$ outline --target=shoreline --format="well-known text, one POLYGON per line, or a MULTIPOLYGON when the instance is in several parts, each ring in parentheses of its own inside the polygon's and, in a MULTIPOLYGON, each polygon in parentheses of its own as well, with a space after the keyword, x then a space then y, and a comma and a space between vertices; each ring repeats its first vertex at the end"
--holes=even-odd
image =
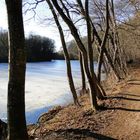
MULTIPOLYGON (((125 79, 119 82, 115 81, 112 87, 110 84, 110 87, 106 87, 108 97, 107 99, 102 101, 98 101, 98 102, 100 106, 103 106, 107 109, 96 111, 95 113, 90 107, 90 102, 89 95, 87 94, 80 96, 80 101, 81 107, 76 106, 71 103, 63 107, 59 106, 52 109, 40 116, 38 120, 38 123, 30 125, 28 125, 28 132, 31 139, 40 139, 44 140, 55 139, 70 139, 70 140, 74 139, 78 140, 79 139, 83 140, 88 139, 92 139, 93 137, 99 139, 107 139, 114 140, 118 137, 114 135, 115 133, 112 129, 114 128, 109 129, 111 125, 117 121, 116 116, 120 117, 120 114, 122 115, 125 113, 120 113, 121 111, 117 110, 123 108, 124 108, 127 103, 123 98, 126 99, 126 94, 122 95, 122 93, 120 92, 127 90, 128 83, 126 82, 133 78, 133 73, 139 71, 139 67, 135 69, 134 67, 128 70, 131 71, 129 76, 125 79), (122 99, 119 97, 123 97, 122 99), (108 129, 107 133, 106 129, 108 129)), ((123 135, 123 130, 121 134, 119 135, 123 135)), ((120 138, 123 136, 119 136, 120 138)))
MULTIPOLYGON (((59 111, 62 111, 69 108, 70 107, 75 107, 73 108, 77 109, 77 105, 76 107, 72 102, 72 98, 71 100, 68 104, 68 101, 66 104, 53 106, 46 112, 45 112, 38 117, 37 119, 38 121, 36 123, 30 124, 27 125, 29 134, 31 137, 31 138, 35 137, 31 135, 35 135, 33 134, 33 130, 32 132, 31 129, 41 124, 43 125, 44 122, 46 121, 46 122, 51 121, 54 117, 55 119, 55 117, 59 111), (52 112, 54 112, 53 116, 52 113, 52 112), (52 117, 49 117, 50 116, 52 117), (47 120, 46 119, 47 117, 47 120), (51 119, 48 119, 49 118, 51 119)), ((81 104, 83 105, 81 106, 85 106, 82 104, 88 99, 89 104, 88 102, 88 108, 90 108, 89 105, 90 107, 90 101, 88 93, 84 95, 80 95, 80 88, 77 89, 79 90, 78 93, 79 99, 81 104)), ((86 113, 88 114, 88 112, 91 113, 92 115, 93 111, 90 109, 89 110, 85 110, 87 111, 86 113)), ((104 80, 103 83, 104 87, 105 86, 108 80, 104 80)), ((48 133, 53 133, 50 131, 59 131, 57 130, 48 130, 47 134, 48 133)), ((104 104, 104 101, 98 101, 101 103, 99 103, 100 105, 104 104)), ((115 85, 116 82, 117 84, 117 81, 113 83, 115 85)), ((109 89, 111 88, 109 87, 108 87, 109 89)))
MULTIPOLYGON (((69 86, 67 82, 67 78, 65 72, 65 62, 63 61, 56 61, 54 62, 50 62, 40 63, 34 64, 36 63, 29 64, 28 67, 26 74, 26 82, 25 89, 26 95, 25 93, 26 108, 26 112, 32 111, 34 110, 43 108, 47 106, 51 106, 54 104, 58 104, 64 100, 66 103, 65 98, 60 100, 61 96, 65 95, 67 96, 72 94, 69 94, 69 86), (57 103, 56 101, 57 98, 57 103)), ((0 88, 1 92, 0 97, 1 100, 0 105, 1 106, 0 110, 1 114, 0 116, 4 118, 4 120, 5 120, 7 112, 7 95, 8 75, 8 68, 7 64, 0 64, 1 68, 0 74, 1 76, 0 80, 2 84, 1 84, 0 88)), ((78 86, 81 82, 80 83, 79 78, 80 72, 76 70, 79 70, 79 66, 76 61, 72 62, 75 80, 75 85, 78 86)))
MULTIPOLYGON (((140 101, 140 86, 139 88, 140 82, 140 67, 133 66, 129 68, 129 74, 127 78, 121 81, 114 83, 114 86, 109 85, 106 90, 108 97, 107 99, 102 101, 98 100, 98 105, 105 107, 98 111, 92 110, 90 106, 90 99, 88 93, 79 96, 79 100, 81 105, 80 107, 76 106, 72 103, 68 103, 67 105, 61 106, 56 106, 52 108, 48 111, 39 116, 37 123, 27 125, 28 132, 30 140, 44 140, 57 139, 80 140, 105 139, 109 140, 124 139, 132 140, 133 139, 139 139, 140 137, 138 131, 136 131, 140 129, 139 121, 140 113, 139 115, 140 109, 140 105, 138 101, 140 101), (127 129, 129 131, 123 131, 127 129), (127 125, 129 121, 129 126, 127 125)), ((7 126, 5 128, 5 123, 4 123, 2 131, 6 132, 7 126)), ((3 134, 6 135, 6 133, 3 134)))

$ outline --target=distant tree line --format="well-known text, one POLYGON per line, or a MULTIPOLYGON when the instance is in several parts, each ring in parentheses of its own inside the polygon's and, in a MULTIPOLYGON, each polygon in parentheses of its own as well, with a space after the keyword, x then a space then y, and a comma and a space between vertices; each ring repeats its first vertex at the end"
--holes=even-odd
MULTIPOLYGON (((55 44, 54 40, 51 39, 46 37, 43 37, 39 35, 35 35, 31 34, 28 38, 25 39, 25 41, 27 52, 27 61, 29 62, 46 61, 50 61, 53 59, 60 60, 65 60, 62 47, 58 52, 55 52, 55 44)), ((7 31, 1 29, 0 34, 0 62, 7 62, 8 60, 8 35, 7 31)), ((74 40, 70 40, 72 41, 67 42, 67 47, 69 54, 71 60, 78 60, 79 58, 79 56, 77 46, 74 40)), ((97 60, 98 56, 98 53, 97 48, 93 47, 94 51, 94 60, 97 60)), ((87 36, 81 38, 86 47, 87 45, 87 36)))
MULTIPOLYGON (((67 47, 69 54, 71 60, 78 60, 79 58, 79 54, 77 46, 75 40, 72 40, 66 43, 67 45, 67 47)), ((57 59, 64 59, 63 49, 61 47, 59 51, 57 54, 57 59)), ((93 56, 95 61, 97 61, 98 57, 98 51, 96 47, 93 47, 94 55, 93 56)), ((82 37, 81 39, 85 46, 87 46, 87 37, 85 36, 86 37, 82 37)))
MULTIPOLYGON (((54 40, 50 39, 51 38, 44 37, 37 35, 29 35, 29 37, 25 39, 26 50, 27 54, 27 61, 29 62, 46 61, 52 61, 50 60, 55 59, 56 54, 55 49, 55 44, 54 40)), ((0 62, 8 62, 8 36, 7 31, 1 30, 0 35, 0 62)))
POLYGON ((8 56, 8 35, 7 31, 1 29, 0 34, 0 62, 7 62, 8 56))
MULTIPOLYGON (((118 30, 120 46, 121 47, 123 48, 125 54, 128 54, 123 56, 127 58, 126 59, 128 63, 132 61, 134 61, 140 59, 140 40, 140 32, 139 27, 140 27, 139 23, 140 17, 140 12, 138 11, 137 11, 132 18, 131 18, 125 22, 119 23, 118 28, 118 30)), ((71 60, 75 60, 79 59, 79 56, 77 46, 75 41, 74 40, 70 40, 72 41, 67 42, 67 46, 70 57, 71 60)), ((94 56, 93 54, 94 60, 95 61, 97 61, 99 54, 97 48, 95 44, 93 44, 93 48, 94 56)), ((58 59, 64 59, 64 57, 63 52, 62 47, 58 53, 58 59)), ((87 46, 87 36, 81 38, 81 39, 85 46, 87 46)), ((101 38, 103 33, 102 34, 101 30, 99 34, 101 38)))
POLYGON ((55 44, 54 40, 50 39, 51 38, 44 37, 37 35, 30 35, 28 38, 27 37, 25 42, 27 47, 27 61, 31 62, 34 61, 52 61, 50 60, 54 59, 55 50, 55 46, 54 42, 55 44))
POLYGON ((125 51, 126 57, 127 62, 131 62, 133 61, 140 60, 140 22, 139 24, 140 18, 140 12, 136 12, 134 16, 125 23, 121 24, 121 26, 119 26, 119 30, 120 42, 121 46, 123 47, 125 51))

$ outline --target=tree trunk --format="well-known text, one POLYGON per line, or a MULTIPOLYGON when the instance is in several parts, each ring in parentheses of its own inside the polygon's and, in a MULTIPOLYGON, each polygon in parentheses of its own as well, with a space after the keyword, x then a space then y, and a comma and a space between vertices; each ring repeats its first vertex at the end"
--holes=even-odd
POLYGON ((79 52, 79 56, 80 64, 81 75, 82 81, 82 92, 83 94, 86 93, 86 79, 85 75, 84 68, 83 60, 81 52, 79 52))
POLYGON ((102 44, 101 42, 100 53, 98 63, 98 67, 97 76, 99 83, 101 80, 101 67, 103 62, 103 58, 104 50, 106 43, 108 35, 109 27, 109 11, 108 0, 106 0, 106 29, 103 39, 102 44))
POLYGON ((92 42, 91 29, 91 25, 89 17, 89 1, 87 0, 85 0, 85 15, 87 26, 87 36, 88 40, 87 38, 88 46, 87 44, 88 48, 87 46, 88 49, 88 53, 89 63, 90 72, 93 78, 94 68, 93 57, 93 53, 92 42))
POLYGON ((7 124, 0 119, 0 140, 5 140, 7 137, 7 124))
POLYGON ((96 94, 94 89, 93 86, 93 80, 90 74, 90 72, 88 66, 88 59, 86 50, 79 36, 76 28, 71 20, 65 15, 63 11, 58 4, 56 0, 52 0, 53 4, 61 16, 68 26, 71 32, 71 33, 75 39, 75 40, 80 51, 81 51, 84 62, 84 68, 86 75, 87 76, 91 91, 91 101, 92 99, 91 103, 91 107, 95 109, 95 110, 99 108, 98 107, 96 99, 96 94), (93 91, 92 89, 93 88, 93 91))
POLYGON ((83 15, 86 20, 87 24, 87 29, 88 45, 88 52, 89 64, 89 68, 91 76, 93 80, 94 85, 96 93, 96 96, 100 99, 105 99, 104 95, 105 96, 106 95, 105 92, 102 87, 100 83, 99 85, 94 71, 94 65, 93 61, 94 63, 93 56, 93 50, 92 45, 94 41, 94 35, 95 35, 93 31, 93 36, 91 35, 92 33, 91 29, 91 25, 93 24, 90 18, 89 13, 89 8, 88 10, 89 5, 89 1, 87 0, 85 2, 85 11, 82 4, 80 0, 77 0, 78 6, 79 6, 81 11, 83 15))
POLYGON ((64 56, 66 61, 67 71, 67 75, 69 84, 73 97, 74 103, 77 105, 79 105, 78 99, 76 91, 74 84, 73 78, 72 75, 71 66, 70 59, 67 49, 65 40, 63 30, 58 19, 54 8, 53 7, 53 6, 50 1, 51 0, 47 0, 47 2, 49 6, 54 17, 54 19, 59 31, 61 40, 64 53, 64 56))
POLYGON ((9 74, 8 93, 8 106, 7 104, 8 110, 8 140, 27 140, 28 138, 26 126, 25 113, 25 72, 26 68, 25 49, 25 41, 23 24, 22 11, 22 0, 6 0, 7 12, 8 16, 9 34, 9 49, 10 47, 9 56, 9 74))
POLYGON ((110 3, 111 7, 112 16, 111 18, 113 26, 113 45, 115 46, 115 50, 114 55, 114 61, 117 60, 119 64, 123 79, 127 74, 127 69, 126 60, 125 58, 127 57, 124 57, 125 54, 122 47, 120 46, 119 37, 117 29, 116 19, 115 17, 114 4, 113 0, 111 0, 111 5, 110 3), (117 58, 115 58, 116 57, 117 55, 117 58))
MULTIPOLYGON (((99 86, 101 86, 98 81, 94 72, 94 65, 93 61, 94 63, 93 56, 93 50, 92 45, 91 26, 89 14, 89 7, 88 9, 89 5, 89 1, 87 0, 85 2, 85 14, 86 12, 85 16, 87 24, 87 28, 88 44, 88 50, 89 66, 91 75, 93 80, 93 85, 94 83, 95 90, 97 94, 96 94, 99 99, 104 99, 105 92, 102 87, 99 86)), ((103 45, 105 45, 106 40, 105 36, 106 38, 107 34, 106 32, 104 39, 105 38, 103 41, 103 45)), ((93 33, 93 37, 94 39, 94 35, 93 33)))
MULTIPOLYGON (((114 65, 113 64, 112 58, 111 57, 106 48, 104 47, 103 51, 107 60, 107 61, 112 69, 118 80, 122 79, 121 78, 120 75, 117 71, 114 65)), ((98 33, 94 25, 93 24, 92 22, 92 28, 97 40, 98 44, 99 44, 98 48, 99 53, 100 51, 100 47, 99 46, 101 46, 102 42, 102 41, 99 35, 98 34, 98 33)))

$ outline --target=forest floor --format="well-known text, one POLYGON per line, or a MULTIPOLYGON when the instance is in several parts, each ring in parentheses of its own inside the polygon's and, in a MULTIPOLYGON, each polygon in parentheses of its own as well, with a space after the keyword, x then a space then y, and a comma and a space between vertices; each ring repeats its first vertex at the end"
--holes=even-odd
POLYGON ((140 67, 134 67, 129 68, 129 76, 124 80, 120 82, 115 83, 112 87, 111 83, 107 85, 106 89, 108 97, 105 101, 98 101, 101 106, 104 106, 104 110, 96 111, 96 112, 90 109, 90 103, 89 96, 88 94, 80 96, 80 101, 81 107, 78 107, 72 104, 64 107, 59 106, 54 108, 47 113, 43 114, 38 120, 38 124, 28 126, 29 135, 31 139, 46 140, 97 140, 95 139, 102 140, 140 140, 140 67))

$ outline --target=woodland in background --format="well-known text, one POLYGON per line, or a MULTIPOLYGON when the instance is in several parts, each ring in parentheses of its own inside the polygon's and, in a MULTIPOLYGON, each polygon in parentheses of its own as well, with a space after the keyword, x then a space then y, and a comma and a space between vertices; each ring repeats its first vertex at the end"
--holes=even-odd
MULTIPOLYGON (((125 23, 120 23, 119 27, 118 25, 118 30, 120 41, 121 47, 123 47, 125 54, 128 54, 124 56, 128 62, 128 63, 133 60, 134 62, 136 59, 140 59, 140 45, 139 47, 140 41, 140 33, 139 24, 140 16, 139 12, 137 12, 134 17, 133 17, 125 23)), ((45 38, 38 35, 30 35, 27 39, 26 37, 26 42, 31 45, 27 45, 27 60, 28 62, 43 61, 48 61, 53 59, 60 60, 64 60, 63 50, 61 46, 60 50, 57 52, 55 50, 55 44, 54 40, 50 39, 45 37, 45 38), (43 56, 44 53, 43 52, 41 46, 41 39, 43 40, 44 38, 44 44, 45 42, 47 43, 43 45, 46 50, 45 55, 46 53, 46 57, 43 56), (32 46, 31 43, 34 39, 34 43, 32 46), (35 52, 40 52, 40 54, 39 54, 35 52)), ((9 62, 7 61, 8 57, 8 42, 7 32, 1 29, 0 34, 0 62, 9 62)), ((76 46, 76 44, 74 40, 70 40, 72 41, 66 42, 68 50, 70 57, 71 60, 78 60, 79 58, 78 50, 76 46)), ((93 56, 95 61, 97 61, 98 57, 98 53, 97 48, 93 47, 94 54, 93 56)), ((85 46, 87 46, 87 37, 82 37, 82 41, 84 42, 85 46)))
MULTIPOLYGON (((25 39, 26 48, 27 56, 27 62, 31 62, 46 61, 52 61, 50 60, 55 59, 56 54, 57 56, 55 49, 55 44, 54 40, 51 39, 47 37, 43 37, 38 35, 29 35, 29 37, 25 39)), ((5 31, 1 30, 0 35, 0 62, 8 62, 8 33, 5 31)))
POLYGON ((135 61, 140 59, 140 21, 139 23, 140 19, 140 12, 136 12, 134 16, 127 21, 127 23, 123 23, 118 27, 119 29, 118 28, 120 39, 120 43, 123 48, 124 48, 126 60, 129 62, 135 61))

